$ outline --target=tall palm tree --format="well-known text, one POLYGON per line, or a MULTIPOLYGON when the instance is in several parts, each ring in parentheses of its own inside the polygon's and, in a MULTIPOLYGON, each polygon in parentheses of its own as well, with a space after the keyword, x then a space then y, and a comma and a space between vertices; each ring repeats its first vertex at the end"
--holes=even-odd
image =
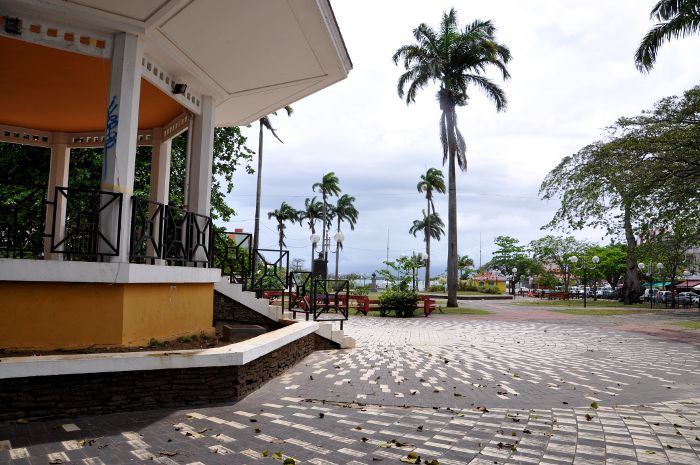
POLYGON ((293 224, 297 222, 301 223, 300 212, 293 208, 286 202, 282 202, 281 207, 268 213, 268 219, 276 218, 277 224, 277 228, 279 236, 279 241, 280 253, 286 246, 284 241, 285 237, 285 231, 286 227, 285 222, 289 222, 293 224))
POLYGON ((435 31, 423 22, 413 32, 416 42, 399 48, 392 57, 396 65, 401 60, 406 71, 399 77, 397 88, 399 97, 404 97, 408 105, 415 102, 416 93, 433 81, 439 84, 437 96, 442 114, 440 120, 440 138, 443 150, 443 164, 448 161, 448 200, 449 204, 448 219, 448 306, 457 306, 457 229, 455 164, 466 172, 467 165, 465 140, 457 128, 456 107, 466 105, 469 97, 468 86, 472 85, 482 90, 495 105, 498 112, 506 109, 507 99, 502 89, 491 80, 481 75, 488 66, 495 66, 501 73, 504 80, 510 77, 506 67, 511 58, 509 49, 495 40, 495 27, 491 21, 474 20, 461 31, 458 27, 457 14, 454 8, 443 15, 439 30, 435 31))
MULTIPOLYGON (((259 119, 259 136, 258 159, 256 198, 256 203, 253 240, 253 249, 257 250, 259 246, 259 232, 260 220, 261 198, 261 185, 262 175, 263 153, 264 128, 270 131, 277 140, 281 143, 284 143, 277 135, 275 130, 272 126, 269 118, 269 114, 259 119)), ((293 112, 292 106, 285 106, 284 109, 289 117, 293 112)), ((257 257, 256 255, 253 265, 253 271, 257 266, 257 257)), ((270 114, 275 116, 278 113, 274 112, 270 114)))
POLYGON ((322 194, 323 204, 323 226, 322 249, 321 258, 327 260, 326 239, 328 232, 328 227, 330 223, 328 221, 328 200, 329 196, 336 196, 340 194, 341 190, 339 186, 339 178, 332 172, 323 175, 322 181, 311 186, 314 193, 317 189, 322 194))
MULTIPOLYGON (((446 192, 444 177, 442 171, 436 168, 429 168, 426 173, 421 175, 420 180, 417 185, 418 192, 425 192, 427 203, 427 229, 431 230, 430 222, 431 218, 431 213, 435 213, 435 208, 433 200, 433 190, 443 194, 446 192)), ((426 252, 425 275, 425 290, 428 291, 430 280, 430 235, 426 236, 426 252)))
POLYGON ((650 14, 650 19, 656 20, 657 24, 644 36, 635 54, 635 64, 640 72, 649 72, 654 66, 660 46, 665 42, 694 34, 700 33, 700 0, 659 0, 653 8, 650 14))
MULTIPOLYGON (((337 233, 340 233, 341 223, 347 221, 353 231, 358 218, 359 213, 354 205, 355 197, 345 194, 338 198, 335 208, 334 209, 335 216, 337 223, 337 233)), ((343 246, 341 240, 337 244, 335 270, 335 279, 337 282, 339 267, 339 253, 343 246)))
MULTIPOLYGON (((306 220, 311 232, 312 236, 316 234, 316 228, 315 230, 316 221, 322 218, 323 212, 323 206, 322 202, 318 201, 315 196, 313 198, 305 200, 305 207, 301 214, 301 220, 306 220)), ((316 243, 312 241, 312 252, 311 263, 313 263, 315 256, 316 243)))

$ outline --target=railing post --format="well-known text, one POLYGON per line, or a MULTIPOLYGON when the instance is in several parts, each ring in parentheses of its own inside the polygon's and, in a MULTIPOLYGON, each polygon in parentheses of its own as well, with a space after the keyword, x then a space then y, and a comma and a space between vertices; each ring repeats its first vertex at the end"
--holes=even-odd
POLYGON ((57 195, 56 187, 63 187, 67 186, 68 182, 70 155, 71 148, 64 142, 63 135, 58 135, 57 139, 61 142, 52 145, 47 197, 50 208, 46 209, 45 233, 44 248, 44 258, 54 260, 63 260, 63 255, 59 253, 51 253, 51 236, 54 231, 62 237, 65 233, 66 205, 64 196, 57 195))

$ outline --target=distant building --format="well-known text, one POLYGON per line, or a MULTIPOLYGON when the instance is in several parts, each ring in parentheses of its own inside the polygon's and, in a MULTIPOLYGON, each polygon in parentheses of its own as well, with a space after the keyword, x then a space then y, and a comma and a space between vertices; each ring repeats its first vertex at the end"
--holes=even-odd
POLYGON ((484 288, 488 287, 497 289, 501 292, 506 292, 506 278, 503 277, 494 273, 490 273, 482 273, 470 278, 469 283, 479 288, 484 288))

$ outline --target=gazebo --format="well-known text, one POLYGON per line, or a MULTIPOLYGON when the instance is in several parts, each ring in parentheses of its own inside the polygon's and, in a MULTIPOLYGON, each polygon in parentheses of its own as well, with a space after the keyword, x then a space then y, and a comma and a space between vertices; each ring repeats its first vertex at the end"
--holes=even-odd
POLYGON ((4 89, 0 109, 0 142, 50 147, 49 181, 39 194, 45 200, 38 237, 23 218, 0 217, 0 348, 39 349, 143 345, 151 339, 166 339, 203 332, 212 333, 213 284, 221 279, 220 271, 212 267, 212 224, 210 208, 214 128, 244 125, 346 78, 352 65, 328 0, 253 1, 161 0, 0 0, 0 88, 4 89), (68 186, 71 149, 97 147, 104 149, 100 189, 90 192, 68 186), (185 204, 168 205, 171 139, 188 131, 185 204), (133 197, 136 146, 152 145, 149 200, 133 197))

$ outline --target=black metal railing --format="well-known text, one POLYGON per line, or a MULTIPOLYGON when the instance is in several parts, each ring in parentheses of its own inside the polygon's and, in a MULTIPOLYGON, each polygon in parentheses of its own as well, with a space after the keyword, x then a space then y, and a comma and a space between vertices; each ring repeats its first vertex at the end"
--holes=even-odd
POLYGON ((312 283, 313 295, 313 315, 314 321, 339 321, 341 331, 343 328, 343 322, 349 318, 349 280, 339 280, 315 278, 312 283))
POLYGON ((39 187, 11 185, 1 185, 0 190, 0 258, 32 258, 39 259, 44 257, 43 245, 46 205, 45 201, 46 187, 39 187))
POLYGON ((80 189, 63 187, 56 187, 53 202, 49 202, 53 207, 51 231, 51 253, 63 254, 65 260, 102 260, 106 257, 119 255, 122 214, 122 194, 103 190, 80 189), (65 223, 61 225, 57 224, 58 205, 65 204, 65 223))
POLYGON ((208 267, 213 263, 213 230, 211 218, 207 216, 201 215, 176 207, 136 197, 132 197, 132 204, 130 247, 130 262, 155 264, 159 259, 171 265, 188 265, 208 267))
POLYGON ((262 297, 266 293, 271 296, 278 293, 281 300, 282 309, 284 312, 288 284, 289 252, 285 250, 265 249, 254 249, 251 258, 252 272, 248 290, 255 292, 258 297, 262 297))
POLYGON ((314 277, 313 273, 306 271, 294 271, 289 274, 290 292, 290 303, 289 307, 293 314, 294 319, 297 313, 302 313, 306 315, 306 320, 309 321, 309 315, 313 313, 314 308, 313 295, 312 290, 314 277))
POLYGON ((157 202, 153 202, 136 197, 132 197, 132 217, 130 236, 130 261, 140 263, 149 263, 153 264, 163 256, 164 219, 165 205, 157 202))
POLYGON ((222 275, 228 278, 231 283, 241 284, 244 290, 248 290, 248 284, 251 277, 252 235, 248 233, 217 231, 215 235, 215 246, 216 252, 214 256, 213 266, 222 270, 222 275))

